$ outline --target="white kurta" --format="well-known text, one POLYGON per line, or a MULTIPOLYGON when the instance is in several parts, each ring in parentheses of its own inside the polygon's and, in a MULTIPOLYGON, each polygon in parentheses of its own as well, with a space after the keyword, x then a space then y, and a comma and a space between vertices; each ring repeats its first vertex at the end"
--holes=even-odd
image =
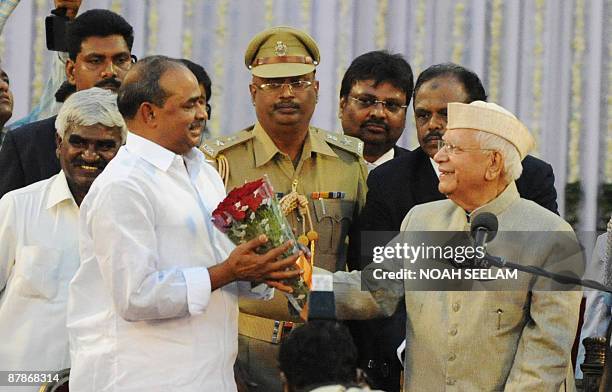
POLYGON ((96 180, 81 207, 80 228, 81 266, 71 284, 68 312, 72 365, 70 388, 82 392, 127 391, 235 391, 233 366, 237 350, 238 284, 231 284, 212 292, 207 268, 225 260, 233 246, 210 222, 210 213, 225 196, 224 186, 217 172, 205 162, 203 154, 195 148, 181 157, 146 139, 130 133, 126 144, 96 180))
MULTIPOLYGON (((8 193, 0 201, 0 370, 24 370, 55 371, 70 367, 67 330, 65 326, 68 285, 79 265, 78 248, 78 208, 68 187, 64 173, 60 173, 50 178, 8 193)), ((38 387, 20 387, 20 391, 37 391, 38 387)), ((10 390, 9 387, 0 387, 0 390, 10 390)))

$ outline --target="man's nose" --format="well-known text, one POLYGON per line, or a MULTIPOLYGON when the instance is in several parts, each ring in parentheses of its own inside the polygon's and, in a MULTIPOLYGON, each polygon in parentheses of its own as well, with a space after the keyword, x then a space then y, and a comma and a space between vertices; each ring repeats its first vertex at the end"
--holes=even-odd
POLYGON ((369 113, 370 117, 382 118, 386 117, 387 113, 386 114, 385 106, 383 102, 378 101, 373 104, 370 108, 370 112, 369 113))
POLYGON ((281 97, 292 97, 294 96, 294 92, 292 86, 288 83, 283 83, 281 87, 281 97))
POLYGON ((0 91, 5 92, 9 90, 9 83, 2 79, 0 79, 0 91))
POLYGON ((196 119, 200 121, 208 121, 208 114, 206 110, 206 105, 202 103, 198 102, 196 106, 196 119))
POLYGON ((83 151, 81 155, 83 159, 84 160, 88 162, 93 162, 97 161, 100 157, 95 144, 93 143, 89 143, 86 149, 83 151))
POLYGON ((436 163, 440 163, 445 161, 448 160, 448 155, 446 151, 448 149, 444 148, 441 148, 443 149, 438 149, 438 150, 434 156, 433 159, 436 163))
POLYGON ((106 62, 102 71, 101 75, 104 79, 117 76, 117 66, 113 64, 115 63, 111 60, 107 62, 106 62))
POLYGON ((439 115, 434 113, 429 120, 428 124, 427 125, 429 130, 441 130, 445 129, 446 125, 446 119, 439 115))

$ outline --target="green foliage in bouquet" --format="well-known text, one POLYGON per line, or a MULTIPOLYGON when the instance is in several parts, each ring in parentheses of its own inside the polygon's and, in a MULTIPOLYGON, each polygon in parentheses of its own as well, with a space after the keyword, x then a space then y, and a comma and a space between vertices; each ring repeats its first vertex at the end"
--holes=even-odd
MULTIPOLYGON (((257 249, 257 253, 262 254, 292 239, 294 245, 281 257, 287 257, 299 251, 292 231, 275 197, 272 187, 266 178, 262 178, 232 190, 218 206, 212 214, 212 219, 215 226, 224 233, 236 245, 242 244, 262 234, 268 236, 268 242, 257 249)), ((289 301, 299 313, 307 301, 308 287, 301 276, 284 282, 293 288, 293 293, 287 295, 289 301)), ((301 264, 308 261, 304 260, 298 261, 299 267, 304 268, 301 264)))

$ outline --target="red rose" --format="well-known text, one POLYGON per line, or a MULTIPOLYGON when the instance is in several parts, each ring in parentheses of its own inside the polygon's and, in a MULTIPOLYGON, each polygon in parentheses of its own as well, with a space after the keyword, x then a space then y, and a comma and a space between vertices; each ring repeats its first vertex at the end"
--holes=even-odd
POLYGON ((263 200, 263 198, 259 196, 248 195, 246 196, 245 196, 242 202, 248 206, 250 210, 254 212, 258 209, 261 204, 263 200))

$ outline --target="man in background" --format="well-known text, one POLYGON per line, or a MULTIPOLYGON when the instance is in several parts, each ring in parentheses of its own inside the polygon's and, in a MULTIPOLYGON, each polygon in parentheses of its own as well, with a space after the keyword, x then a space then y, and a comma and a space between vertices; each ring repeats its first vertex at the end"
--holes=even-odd
POLYGON ((385 51, 373 51, 361 55, 354 59, 343 76, 340 93, 339 116, 344 134, 359 138, 364 142, 364 149, 363 156, 370 171, 381 164, 409 151, 396 145, 405 128, 406 112, 412 96, 413 88, 413 74, 410 66, 400 54, 391 54, 385 51))
POLYGON ((309 391, 314 392, 350 392, 371 391, 366 386, 362 371, 358 368, 357 359, 357 350, 348 330, 342 323, 331 321, 315 320, 295 329, 281 344, 278 361, 285 392, 309 391))
MULTIPOLYGON (((75 93, 61 108, 55 123, 57 145, 56 150, 62 170, 56 175, 23 188, 9 192, 0 199, 0 300, 0 354, 2 370, 24 371, 29 370, 57 371, 70 367, 66 321, 68 285, 79 265, 78 230, 79 207, 93 182, 115 155, 126 138, 127 129, 116 103, 116 94, 100 88, 92 88, 75 93)), ((30 387, 30 391, 38 391, 38 387, 30 387)))
MULTIPOLYGON (((79 91, 93 87, 100 87, 116 92, 125 74, 132 65, 131 50, 134 38, 132 26, 119 15, 107 10, 95 9, 85 12, 67 26, 67 39, 69 58, 66 63, 67 80, 79 91)), ((7 192, 50 177, 60 170, 59 162, 55 154, 55 116, 23 126, 7 132, 0 154, 0 192, 0 197, 7 192)))

